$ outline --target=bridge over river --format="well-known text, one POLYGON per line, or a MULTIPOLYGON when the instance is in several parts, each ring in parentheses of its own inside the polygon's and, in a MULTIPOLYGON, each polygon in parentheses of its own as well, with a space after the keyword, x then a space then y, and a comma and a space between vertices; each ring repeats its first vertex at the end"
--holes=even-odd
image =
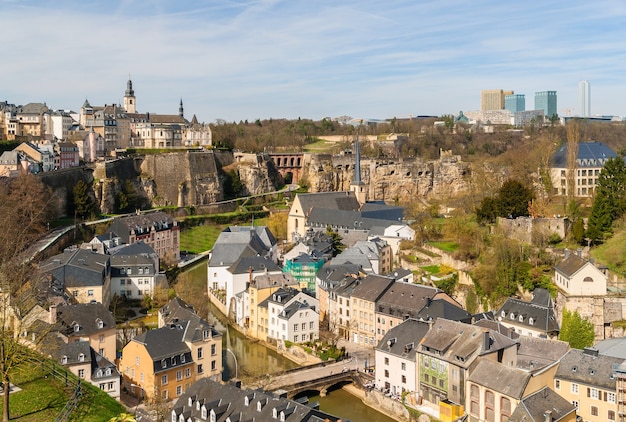
POLYGON ((358 371, 356 363, 349 360, 332 363, 323 363, 289 370, 282 374, 277 376, 269 376, 266 380, 262 380, 255 383, 254 387, 260 387, 267 391, 273 391, 277 392, 281 390, 286 392, 288 398, 293 398, 299 394, 308 391, 317 391, 323 398, 331 387, 354 383, 360 387, 372 381, 373 377, 369 375, 358 371))

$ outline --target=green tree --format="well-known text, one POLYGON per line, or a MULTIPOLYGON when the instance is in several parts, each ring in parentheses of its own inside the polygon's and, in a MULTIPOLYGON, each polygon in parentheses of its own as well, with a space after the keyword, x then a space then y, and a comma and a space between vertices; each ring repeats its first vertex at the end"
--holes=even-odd
POLYGON ((95 213, 95 202, 90 194, 88 185, 82 180, 79 180, 74 187, 72 191, 73 195, 74 210, 75 210, 77 216, 82 217, 88 217, 95 213))
POLYGON ((329 226, 327 226, 326 233, 329 237, 330 238, 333 250, 333 256, 335 256, 340 253, 344 250, 345 246, 342 242, 342 238, 338 233, 338 232, 334 230, 329 226))
POLYGON ((497 200, 498 202, 498 212, 500 217, 510 217, 515 218, 521 216, 528 216, 528 207, 534 196, 534 194, 532 190, 526 187, 520 182, 516 180, 510 179, 503 184, 498 194, 497 200))
POLYGON ((582 318, 578 311, 571 312, 564 308, 562 317, 561 330, 559 336, 559 340, 568 342, 572 348, 583 349, 593 345, 595 339, 594 326, 589 320, 582 318))
POLYGON ((596 242, 600 242, 610 234, 613 222, 623 215, 626 210, 626 165, 623 159, 618 157, 612 157, 607 161, 598 178, 595 192, 595 196, 591 212, 588 223, 587 237, 596 242))

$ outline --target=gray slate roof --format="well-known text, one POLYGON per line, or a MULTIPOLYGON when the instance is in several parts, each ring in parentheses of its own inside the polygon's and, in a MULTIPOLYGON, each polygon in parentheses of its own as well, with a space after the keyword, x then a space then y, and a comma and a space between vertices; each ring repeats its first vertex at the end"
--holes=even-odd
MULTIPOLYGON (((579 142, 578 147, 577 166, 582 168, 587 167, 603 167, 607 160, 612 157, 616 157, 617 155, 613 150, 606 145, 600 142, 595 141, 593 142, 579 142)), ((567 156, 568 144, 564 143, 551 157, 552 166, 556 168, 567 168, 567 156)))
POLYGON ((589 262, 585 260, 572 252, 569 256, 555 266, 555 270, 559 272, 568 277, 570 277, 580 270, 584 266, 589 262))
POLYGON ((115 329, 115 320, 111 312, 105 306, 100 303, 89 303, 87 304, 61 305, 56 308, 56 314, 58 330, 67 336, 90 336, 99 332, 115 329), (75 331, 75 326, 76 322, 80 327, 79 331, 75 331), (98 321, 102 321, 102 328, 98 328, 98 321))
POLYGON ((336 210, 354 211, 359 210, 360 205, 354 193, 355 192, 325 192, 301 194, 296 194, 303 209, 304 214, 308 216, 313 208, 318 208, 336 210))
POLYGON ((531 374, 522 370, 485 358, 478 358, 476 366, 472 370, 469 376, 469 381, 486 387, 507 396, 517 399, 521 399, 525 389, 531 377, 531 374))
MULTIPOLYGON (((433 287, 415 284, 402 281, 394 281, 377 302, 376 312, 402 318, 409 317, 418 319, 419 312, 428 304, 428 299, 433 299, 436 295, 442 291, 433 287)), ((439 310, 435 309, 439 304, 432 308, 432 313, 433 319, 436 319, 435 312, 443 312, 444 308, 440 306, 439 310)), ((426 317, 427 311, 421 316, 426 317)))
POLYGON ((76 287, 99 286, 103 286, 108 270, 110 256, 83 249, 79 249, 72 251, 66 251, 50 258, 40 265, 39 269, 42 274, 52 274, 52 276, 63 283, 66 288, 76 287))
POLYGON ((280 397, 257 390, 243 390, 231 384, 223 384, 204 378, 191 385, 174 405, 172 413, 178 416, 182 414, 193 420, 201 420, 202 405, 206 408, 207 414, 211 414, 212 408, 216 415, 216 422, 225 422, 229 417, 232 422, 266 421, 281 420, 281 412, 285 421, 294 422, 338 422, 339 418, 288 399, 280 397), (197 405, 200 401, 199 411, 197 405))
POLYGON ((265 255, 269 252, 270 248, 257 234, 255 231, 242 231, 244 230, 232 231, 225 229, 218 237, 212 250, 209 262, 209 266, 215 267, 222 266, 229 266, 240 258, 246 256, 265 255))
POLYGON ((615 390, 616 386, 616 381, 613 376, 614 370, 614 366, 618 366, 624 362, 624 359, 599 354, 597 349, 586 348, 585 350, 572 349, 562 358, 554 378, 558 378, 604 389, 615 390))
POLYGON ((240 258, 229 267, 228 270, 231 274, 241 274, 250 272, 251 267, 253 272, 264 271, 266 270, 270 272, 275 271, 281 271, 280 267, 270 259, 262 256, 253 255, 255 256, 244 256, 240 258))
POLYGON ((544 422, 546 419, 545 412, 551 411, 551 421, 556 422, 564 420, 566 416, 571 416, 575 418, 575 406, 547 387, 544 388, 522 399, 512 414, 509 420, 512 422, 544 422))
POLYGON ((471 323, 472 317, 469 313, 459 306, 457 306, 443 299, 437 299, 431 300, 428 298, 425 305, 417 314, 416 319, 426 321, 436 320, 438 318, 445 318, 445 319, 463 322, 468 324, 471 323))
POLYGON ((361 299, 377 303, 383 294, 396 282, 390 278, 378 275, 370 274, 359 283, 352 292, 352 299, 361 299))
POLYGON ((107 231, 107 232, 112 232, 121 238, 124 243, 129 243, 130 236, 130 232, 134 230, 138 234, 144 234, 148 233, 153 229, 158 232, 160 231, 169 230, 175 225, 175 220, 170 216, 167 213, 158 211, 139 215, 134 215, 117 218, 113 221, 107 231))
POLYGON ((517 326, 540 330, 549 334, 558 334, 560 329, 552 300, 548 291, 545 289, 538 288, 533 291, 533 297, 531 302, 526 302, 519 299, 512 298, 508 298, 502 306, 496 313, 496 316, 509 324, 517 326), (509 318, 512 313, 514 315, 514 319, 509 318), (521 315, 522 321, 519 320, 521 315), (532 318, 532 325, 530 322, 532 318))
POLYGON ((376 348, 377 350, 413 361, 416 361, 417 350, 421 341, 429 329, 429 324, 415 319, 409 318, 391 329, 387 333, 378 344, 376 348))

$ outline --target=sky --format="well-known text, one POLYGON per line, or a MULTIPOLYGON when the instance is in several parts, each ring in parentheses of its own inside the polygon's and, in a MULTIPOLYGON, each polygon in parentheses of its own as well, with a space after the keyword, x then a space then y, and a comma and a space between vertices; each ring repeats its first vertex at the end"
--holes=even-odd
POLYGON ((128 78, 132 80, 139 112, 176 114, 182 98, 187 119, 195 114, 200 122, 233 121, 278 118, 321 118, 345 115, 366 119, 452 114, 480 108, 480 91, 486 89, 503 89, 526 95, 526 109, 534 109, 534 92, 557 90, 559 115, 578 115, 578 81, 585 79, 591 83, 591 114, 626 116, 626 1, 622 0, 528 0, 524 1, 478 0, 214 0, 170 1, 162 0, 0 0, 2 43, 0 47, 0 100, 18 105, 43 101, 51 108, 78 111, 86 98, 91 105, 122 104, 128 78))

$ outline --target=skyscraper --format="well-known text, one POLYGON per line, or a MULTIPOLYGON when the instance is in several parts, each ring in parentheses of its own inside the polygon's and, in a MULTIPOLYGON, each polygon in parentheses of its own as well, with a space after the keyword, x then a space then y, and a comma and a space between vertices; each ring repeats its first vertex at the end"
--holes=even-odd
POLYGON ((545 91, 541 92, 535 92, 535 110, 544 110, 544 116, 549 119, 557 115, 557 95, 556 91, 545 91))
POLYGON ((510 111, 513 113, 525 111, 525 98, 524 94, 514 94, 510 95, 505 95, 505 109, 510 111))
POLYGON ((485 90, 481 91, 481 111, 494 110, 501 110, 505 108, 505 96, 513 94, 513 91, 506 91, 500 89, 496 90, 485 90))
POLYGON ((580 117, 590 117, 590 83, 586 80, 581 80, 578 85, 579 113, 580 117))

